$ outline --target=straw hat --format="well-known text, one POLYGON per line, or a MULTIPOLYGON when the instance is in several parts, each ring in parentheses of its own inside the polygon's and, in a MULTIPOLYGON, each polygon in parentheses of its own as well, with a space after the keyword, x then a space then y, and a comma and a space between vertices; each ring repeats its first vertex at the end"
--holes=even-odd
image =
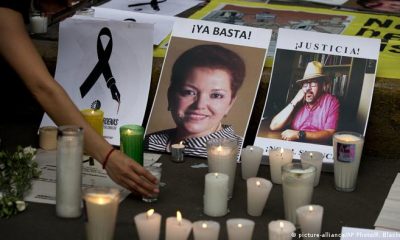
POLYGON ((297 80, 296 83, 301 84, 314 80, 321 80, 325 78, 327 76, 323 74, 323 64, 317 61, 313 61, 308 63, 302 79, 297 80))

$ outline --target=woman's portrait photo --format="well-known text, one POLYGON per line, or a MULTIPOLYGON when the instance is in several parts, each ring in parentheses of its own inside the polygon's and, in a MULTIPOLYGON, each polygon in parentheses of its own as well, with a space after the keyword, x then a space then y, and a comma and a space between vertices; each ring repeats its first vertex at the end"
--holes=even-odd
POLYGON ((146 130, 145 143, 145 148, 152 151, 170 152, 171 145, 178 143, 185 145, 185 154, 190 156, 207 157, 206 143, 209 139, 220 138, 236 139, 240 149, 250 117, 263 66, 265 55, 265 49, 243 46, 174 37, 171 40, 167 55, 165 60, 152 110, 146 130))

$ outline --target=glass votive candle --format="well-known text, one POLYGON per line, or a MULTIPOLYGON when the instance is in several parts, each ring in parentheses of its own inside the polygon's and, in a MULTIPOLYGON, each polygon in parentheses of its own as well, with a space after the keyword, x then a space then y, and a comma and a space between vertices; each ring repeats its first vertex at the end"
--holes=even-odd
POLYGON ((143 166, 144 144, 143 145, 144 139, 143 141, 144 135, 144 129, 141 125, 127 124, 129 125, 124 125, 120 127, 120 150, 138 163, 143 166))
MULTIPOLYGON (((152 166, 147 166, 145 167, 151 174, 157 178, 158 182, 158 186, 159 186, 161 178, 162 170, 161 166, 160 166, 150 165, 152 166)), ((154 193, 153 194, 151 197, 143 196, 141 201, 149 203, 156 202, 158 199, 158 194, 154 193)))
POLYGON ((297 223, 296 214, 296 209, 300 207, 305 205, 310 204, 312 198, 313 190, 313 186, 315 177, 316 167, 310 164, 304 163, 290 163, 282 166, 282 179, 283 195, 285 216, 286 220, 287 220, 295 224, 297 223))
POLYGON ((232 196, 234 183, 235 179, 237 162, 238 144, 237 139, 220 138, 218 139, 211 139, 207 141, 207 149, 208 165, 208 169, 210 173, 215 172, 227 174, 229 178, 228 191, 228 195, 230 199, 232 196))
POLYGON ((300 157, 302 163, 307 163, 311 164, 316 167, 316 173, 314 181, 314 187, 318 185, 321 173, 321 170, 324 156, 321 152, 313 151, 306 151, 301 154, 300 157))
POLYGON ((364 142, 364 138, 361 134, 353 132, 336 132, 333 137, 334 166, 334 172, 335 186, 338 191, 351 192, 356 188, 356 183, 363 147, 364 142))
POLYGON ((175 162, 180 163, 184 162, 184 151, 185 147, 182 142, 179 143, 171 145, 171 153, 172 161, 175 162))
POLYGON ((114 188, 100 187, 94 187, 85 189, 83 194, 83 198, 85 202, 86 216, 86 235, 88 240, 98 240, 96 239, 112 240, 113 238, 117 215, 119 203, 120 194, 119 190, 114 188))

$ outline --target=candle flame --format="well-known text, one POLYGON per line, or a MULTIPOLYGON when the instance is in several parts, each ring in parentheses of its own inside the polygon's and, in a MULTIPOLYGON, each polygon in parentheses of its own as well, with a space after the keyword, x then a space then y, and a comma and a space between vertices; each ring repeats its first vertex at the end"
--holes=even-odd
POLYGON ((312 212, 313 210, 313 206, 309 206, 309 212, 312 212))
POLYGON ((151 209, 147 211, 146 214, 148 218, 152 216, 154 213, 154 209, 151 209))
POLYGON ((238 228, 242 228, 244 226, 240 223, 236 226, 238 226, 238 228))
POLYGON ((220 152, 222 151, 222 146, 221 145, 217 147, 217 151, 220 152))
POLYGON ((96 112, 93 110, 91 110, 91 114, 94 114, 96 112))
POLYGON ((253 151, 253 147, 250 147, 250 151, 253 151))
POLYGON ((208 227, 206 223, 202 223, 202 228, 204 229, 208 227))
POLYGON ((281 156, 283 154, 284 150, 282 147, 280 150, 281 156))
POLYGON ((179 141, 181 142, 178 144, 183 145, 183 141, 179 141))
POLYGON ((133 132, 129 129, 127 129, 126 133, 129 134, 131 134, 133 132))
POLYGON ((181 225, 182 221, 182 215, 180 211, 177 211, 176 215, 177 219, 179 225, 181 225))
POLYGON ((256 181, 257 188, 258 186, 259 188, 261 184, 260 181, 256 181))
POLYGON ((284 229, 284 224, 281 220, 279 223, 279 225, 282 231, 283 227, 284 229))
POLYGON ((218 173, 214 173, 214 176, 217 177, 218 177, 219 174, 218 173))
POLYGON ((310 153, 310 157, 312 158, 313 157, 313 153, 310 153))

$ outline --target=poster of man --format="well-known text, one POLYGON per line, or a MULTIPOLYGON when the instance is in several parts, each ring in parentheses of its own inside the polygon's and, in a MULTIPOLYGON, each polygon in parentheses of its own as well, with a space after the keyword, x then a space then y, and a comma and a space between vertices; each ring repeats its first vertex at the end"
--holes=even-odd
POLYGON ((280 42, 275 54, 275 59, 265 106, 263 114, 256 137, 255 145, 265 148, 265 155, 272 148, 281 147, 293 149, 295 157, 299 158, 300 154, 305 151, 321 151, 325 156, 325 161, 332 161, 332 138, 334 133, 340 131, 351 131, 365 135, 375 79, 379 46, 379 41, 365 39, 361 38, 317 33, 311 33, 300 31, 280 29, 278 38, 280 42), (296 39, 290 40, 288 34, 296 34, 296 39), (364 48, 364 42, 368 47, 364 48))
POLYGON ((244 138, 254 102, 265 59, 271 31, 260 29, 194 20, 182 20, 174 25, 174 28, 160 78, 159 84, 146 130, 145 143, 145 148, 152 151, 170 152, 171 144, 182 143, 185 147, 185 154, 200 157, 207 157, 206 143, 209 139, 220 138, 234 139, 238 141, 238 146, 240 150, 244 138))

